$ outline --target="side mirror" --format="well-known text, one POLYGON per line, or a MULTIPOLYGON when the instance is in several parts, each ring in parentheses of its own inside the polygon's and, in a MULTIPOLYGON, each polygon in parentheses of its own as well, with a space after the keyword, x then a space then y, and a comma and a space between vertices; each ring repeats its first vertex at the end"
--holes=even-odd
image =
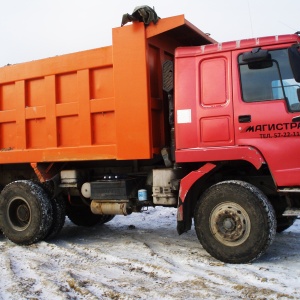
POLYGON ((254 48, 252 51, 243 53, 242 58, 243 62, 248 63, 262 61, 270 60, 271 59, 271 55, 269 54, 268 50, 264 50, 260 48, 254 48))
POLYGON ((273 61, 271 60, 262 60, 264 61, 260 61, 250 62, 248 64, 248 68, 251 69, 262 69, 269 68, 273 66, 273 61))
POLYGON ((294 45, 288 49, 289 60, 294 77, 296 81, 296 82, 300 82, 300 46, 298 45, 294 45))

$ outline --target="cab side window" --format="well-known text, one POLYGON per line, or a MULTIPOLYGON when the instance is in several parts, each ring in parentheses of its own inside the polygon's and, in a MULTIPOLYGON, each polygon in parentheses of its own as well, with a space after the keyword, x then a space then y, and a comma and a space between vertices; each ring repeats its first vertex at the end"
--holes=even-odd
POLYGON ((248 102, 268 101, 269 100, 286 99, 289 110, 294 111, 299 110, 300 106, 298 98, 297 91, 300 87, 299 83, 294 80, 289 62, 287 49, 279 49, 281 50, 268 51, 271 55, 270 63, 267 64, 263 62, 244 63, 242 59, 242 55, 239 56, 239 64, 242 95, 243 101, 248 102))

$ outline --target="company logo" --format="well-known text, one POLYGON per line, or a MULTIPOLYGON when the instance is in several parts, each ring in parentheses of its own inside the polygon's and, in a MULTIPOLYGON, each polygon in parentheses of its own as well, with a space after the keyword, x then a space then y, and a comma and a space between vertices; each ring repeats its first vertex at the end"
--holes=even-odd
POLYGON ((268 124, 261 124, 252 126, 248 126, 245 130, 242 131, 246 132, 256 132, 275 131, 280 131, 289 130, 300 129, 300 122, 296 123, 286 123, 268 124))

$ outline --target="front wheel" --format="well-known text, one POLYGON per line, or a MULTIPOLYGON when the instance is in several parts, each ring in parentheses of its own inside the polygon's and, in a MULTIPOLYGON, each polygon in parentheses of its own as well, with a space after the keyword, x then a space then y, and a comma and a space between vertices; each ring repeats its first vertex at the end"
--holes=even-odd
POLYGON ((198 238, 204 249, 214 257, 221 261, 228 263, 247 263, 256 259, 266 251, 273 241, 276 233, 276 216, 272 206, 264 194, 254 186, 248 183, 240 181, 225 181, 214 185, 207 190, 198 202, 195 209, 195 227, 198 238))

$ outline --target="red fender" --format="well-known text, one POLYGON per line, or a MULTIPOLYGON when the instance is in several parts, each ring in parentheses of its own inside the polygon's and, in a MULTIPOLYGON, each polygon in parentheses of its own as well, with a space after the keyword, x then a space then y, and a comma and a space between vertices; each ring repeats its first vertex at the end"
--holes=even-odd
POLYGON ((197 170, 191 172, 180 181, 179 197, 179 201, 177 215, 177 221, 183 221, 183 204, 185 200, 187 194, 192 185, 199 179, 203 176, 208 173, 216 167, 216 165, 211 163, 206 163, 206 164, 197 170))

